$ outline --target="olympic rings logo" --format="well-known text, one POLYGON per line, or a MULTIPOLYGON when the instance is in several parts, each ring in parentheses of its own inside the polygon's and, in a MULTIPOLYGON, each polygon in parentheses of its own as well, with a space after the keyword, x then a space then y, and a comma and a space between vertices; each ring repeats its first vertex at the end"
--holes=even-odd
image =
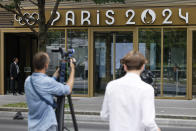
MULTIPOLYGON (((35 12, 31 14, 29 13, 24 13, 25 20, 27 21, 28 25, 34 25, 39 19, 39 14, 35 12)), ((20 25, 25 25, 26 24, 22 19, 21 17, 16 14, 15 14, 14 18, 16 22, 17 21, 20 25)))

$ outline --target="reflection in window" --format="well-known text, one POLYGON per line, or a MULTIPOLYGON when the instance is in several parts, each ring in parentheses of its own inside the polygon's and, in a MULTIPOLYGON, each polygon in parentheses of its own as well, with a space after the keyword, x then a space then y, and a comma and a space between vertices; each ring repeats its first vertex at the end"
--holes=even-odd
POLYGON ((170 96, 185 95, 186 95, 186 81, 187 83, 186 71, 187 67, 186 66, 187 61, 186 57, 187 55, 186 48, 187 34, 186 29, 164 29, 164 42, 163 46, 164 51, 163 54, 164 59, 163 66, 163 91, 164 95, 170 96))
POLYGON ((95 56, 95 60, 94 58, 95 64, 95 76, 95 87, 94 89, 96 93, 103 93, 108 82, 112 80, 113 79, 121 77, 122 75, 120 68, 120 59, 127 53, 133 49, 133 32, 95 32, 94 35, 94 43, 95 51, 94 49, 95 56), (115 39, 117 41, 114 41, 114 37, 115 39))
POLYGON ((111 67, 112 63, 111 62, 112 58, 111 53, 111 44, 113 40, 113 35, 111 33, 107 32, 95 32, 94 35, 94 43, 95 51, 94 49, 95 56, 95 60, 94 58, 95 64, 95 71, 94 69, 95 77, 95 87, 94 89, 96 93, 101 93, 105 91, 106 84, 111 80, 112 80, 111 67))
MULTIPOLYGON (((120 61, 126 54, 132 50, 133 50, 133 32, 117 32, 115 34, 116 36, 116 40, 115 47, 116 45, 115 50, 116 48, 115 55, 115 65, 113 65, 111 66, 112 72, 113 74, 113 66, 115 66, 115 78, 123 77, 122 76, 122 65, 120 65, 120 61)), ((112 46, 112 62, 113 64, 113 59, 114 55, 113 50, 113 43, 112 46)))
POLYGON ((47 71, 47 74, 51 76, 52 76, 56 69, 59 65, 59 61, 61 60, 61 56, 60 52, 54 52, 51 50, 58 50, 60 46, 61 47, 65 50, 65 31, 63 30, 56 30, 48 32, 48 37, 47 42, 46 51, 48 54, 50 58, 50 62, 49 67, 47 71))
POLYGON ((86 30, 68 30, 68 42, 67 40, 68 45, 68 49, 72 49, 71 48, 75 49, 75 54, 74 52, 73 57, 77 60, 76 65, 75 70, 76 68, 75 77, 75 81, 73 91, 72 93, 75 94, 88 94, 88 31, 86 30))
POLYGON ((148 65, 147 63, 145 67, 146 72, 152 71, 150 72, 154 75, 151 75, 151 76, 153 80, 152 83, 149 83, 154 87, 155 91, 155 95, 160 95, 161 81, 161 29, 139 29, 139 52, 140 52, 145 56, 148 61, 148 65))

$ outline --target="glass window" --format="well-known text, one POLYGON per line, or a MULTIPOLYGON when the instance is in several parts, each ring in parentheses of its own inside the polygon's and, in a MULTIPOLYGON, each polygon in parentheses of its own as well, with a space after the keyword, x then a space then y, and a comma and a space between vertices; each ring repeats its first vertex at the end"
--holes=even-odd
POLYGON ((47 74, 51 76, 53 75, 53 74, 56 70, 59 65, 59 61, 61 60, 61 56, 60 52, 55 52, 52 50, 58 50, 60 46, 61 47, 62 47, 64 51, 65 49, 65 31, 63 30, 52 30, 48 32, 48 36, 46 48, 46 52, 47 52, 50 58, 50 62, 49 67, 47 71, 47 74))
POLYGON ((75 49, 75 54, 74 52, 73 57, 77 60, 76 65, 75 69, 76 69, 75 75, 75 79, 74 86, 72 94, 84 94, 84 95, 88 94, 88 30, 68 30, 68 37, 67 41, 68 45, 68 49, 72 49, 71 48, 75 49))
POLYGON ((186 88, 187 78, 186 74, 187 66, 186 68, 187 62, 187 45, 186 47, 187 39, 187 33, 186 29, 164 29, 164 36, 163 41, 164 39, 163 48, 163 92, 164 96, 173 96, 186 95, 186 88))
MULTIPOLYGON (((115 50, 115 58, 116 56, 115 61, 115 78, 118 78, 122 76, 122 65, 120 65, 120 59, 122 59, 129 51, 133 50, 133 32, 117 32, 115 33, 116 37, 115 50)), ((112 56, 113 54, 113 49, 112 51, 112 56)), ((112 61, 113 63, 113 59, 112 57, 112 61)), ((113 70, 113 65, 112 68, 113 70)))
POLYGON ((155 95, 158 96, 160 95, 161 81, 161 29, 152 29, 146 28, 144 29, 139 29, 139 52, 140 52, 145 56, 148 61, 148 62, 145 67, 145 72, 149 72, 151 75, 148 76, 151 77, 147 79, 149 80, 143 80, 149 84, 151 84, 155 90, 155 95))
POLYGON ((94 71, 95 75, 95 84, 94 89, 96 93, 104 93, 107 83, 113 79, 117 78, 122 76, 122 73, 120 63, 120 59, 127 53, 133 49, 133 32, 95 32, 94 35, 94 39, 95 51, 94 49, 95 57, 94 61, 95 63, 95 67, 94 71))
POLYGON ((112 80, 112 71, 111 67, 112 65, 111 60, 112 62, 111 48, 112 50, 113 35, 107 32, 96 32, 94 33, 94 37, 95 51, 94 49, 95 57, 95 67, 94 71, 95 75, 94 74, 95 80, 94 91, 97 93, 104 93, 105 89, 106 86, 108 82, 112 80))

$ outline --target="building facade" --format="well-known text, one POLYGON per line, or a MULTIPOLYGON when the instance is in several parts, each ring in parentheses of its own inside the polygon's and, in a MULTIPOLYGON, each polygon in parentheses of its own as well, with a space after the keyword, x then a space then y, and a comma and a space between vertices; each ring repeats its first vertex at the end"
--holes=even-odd
MULTIPOLYGON (((49 68, 48 74, 51 75, 58 65, 60 58, 60 54, 52 51, 61 47, 65 49, 75 48, 75 52, 73 55, 77 60, 76 64, 75 87, 72 93, 76 96, 93 96, 104 93, 107 83, 111 80, 121 77, 120 60, 129 50, 138 50, 147 58, 148 63, 144 69, 151 70, 154 76, 153 81, 153 85, 157 92, 157 98, 180 99, 192 99, 192 95, 196 94, 196 56, 194 52, 196 49, 196 19, 195 15, 196 9, 196 2, 190 0, 168 1, 155 1, 147 0, 142 2, 135 0, 127 0, 125 4, 114 3, 101 5, 97 5, 89 1, 85 1, 80 3, 70 2, 62 2, 58 10, 56 17, 48 34, 48 38, 46 50, 51 59, 51 64, 49 68)), ((21 70, 23 73, 23 80, 32 73, 32 56, 37 50, 37 40, 33 33, 28 28, 24 28, 24 24, 19 17, 8 13, 5 19, 11 23, 1 24, 0 34, 0 59, 1 63, 0 68, 1 75, 0 80, 0 94, 8 93, 9 87, 9 64, 13 56, 18 56, 20 61, 21 70)), ((23 13, 38 19, 39 17, 35 8, 24 5, 23 13)), ((49 4, 46 13, 47 19, 51 14, 51 9, 49 4)), ((5 15, 0 15, 0 19, 4 19, 5 15)), ((34 24, 32 21, 28 24, 34 24)))

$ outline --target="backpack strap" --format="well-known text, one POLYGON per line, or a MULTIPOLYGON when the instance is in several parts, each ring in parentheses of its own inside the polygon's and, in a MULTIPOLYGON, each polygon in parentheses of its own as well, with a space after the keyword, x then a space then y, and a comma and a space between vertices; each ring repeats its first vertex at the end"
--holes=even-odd
POLYGON ((56 103, 54 102, 52 103, 39 94, 34 85, 33 86, 32 75, 30 78, 31 86, 32 86, 34 91, 39 97, 39 98, 47 104, 53 107, 54 108, 56 108, 56 103))

